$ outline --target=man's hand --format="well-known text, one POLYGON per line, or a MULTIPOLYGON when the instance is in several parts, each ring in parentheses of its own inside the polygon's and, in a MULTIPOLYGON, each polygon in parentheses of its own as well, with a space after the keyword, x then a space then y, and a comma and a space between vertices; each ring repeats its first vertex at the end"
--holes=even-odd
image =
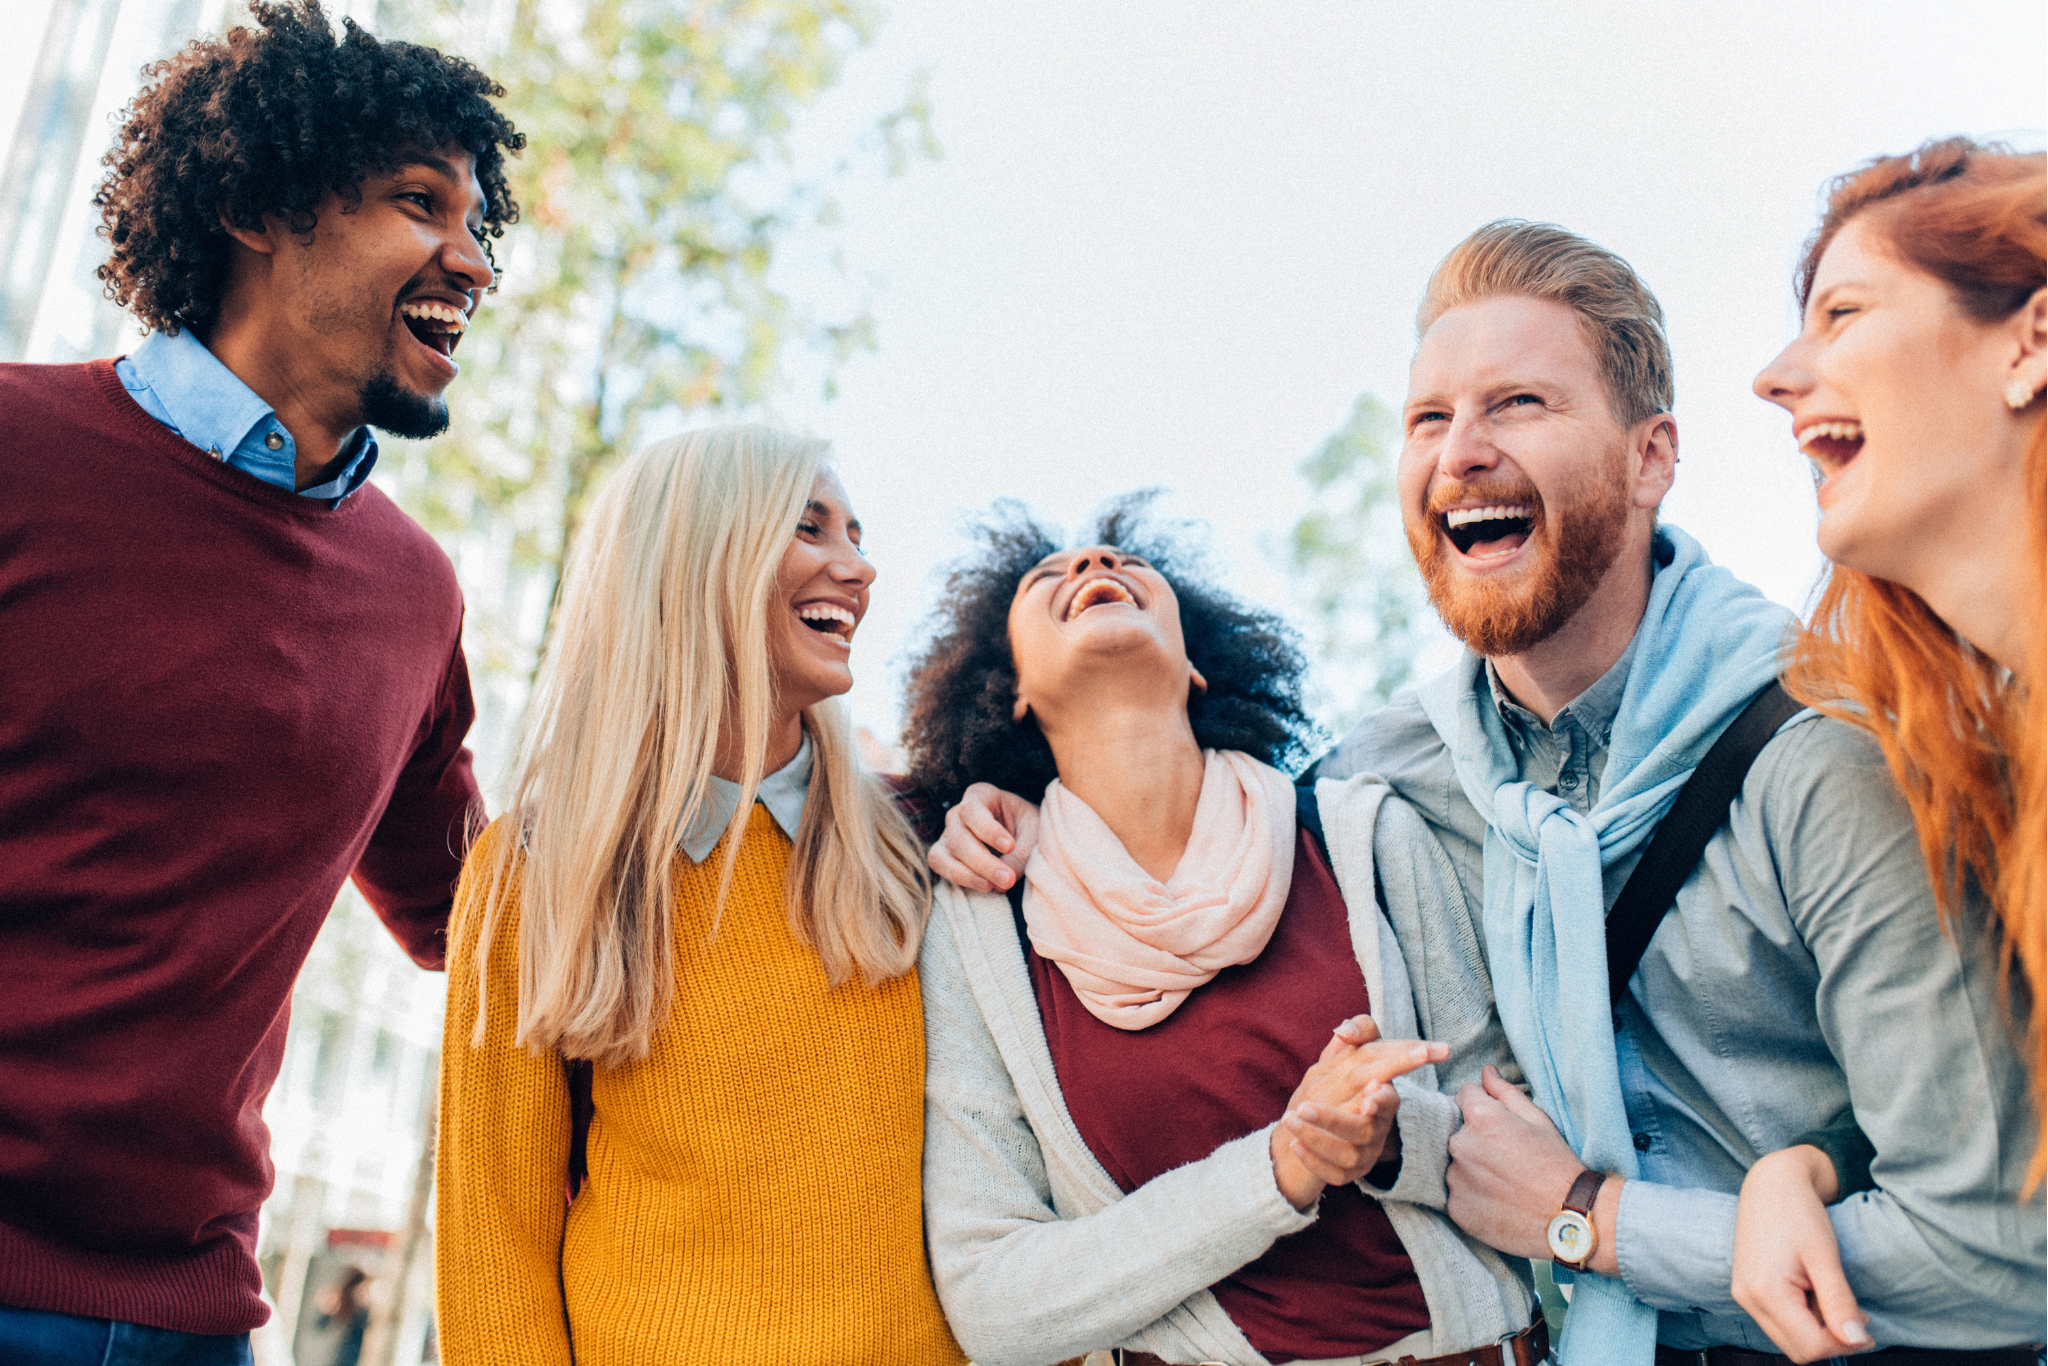
POLYGON ((943 835, 928 853, 928 864, 935 874, 964 889, 983 893, 1008 889, 1023 873, 1037 842, 1038 807, 1018 796, 983 782, 968 787, 957 805, 947 811, 943 835))
POLYGON ((1384 1159, 1400 1104, 1391 1079, 1448 1057, 1447 1045, 1421 1040, 1381 1041, 1370 1017, 1358 1016, 1341 1024, 1297 1089, 1270 1141, 1277 1186, 1295 1208, 1307 1210, 1327 1186, 1354 1183, 1384 1159))
MULTIPOLYGON (((1544 1260, 1551 1258, 1546 1231, 1585 1164, 1570 1150, 1547 1115, 1489 1065, 1483 1072, 1483 1085, 1466 1084, 1456 1096, 1465 1123, 1449 1142, 1451 1162, 1447 1174, 1449 1216, 1464 1231, 1506 1254, 1544 1260)), ((1591 1215, 1598 1237, 1589 1269, 1607 1275, 1619 1274, 1613 1247, 1616 1210, 1623 1181, 1612 1176, 1603 1184, 1591 1215)))
POLYGON ((1831 1160, 1817 1148, 1802 1145, 1766 1155, 1753 1166, 1744 1181, 1738 1206, 1731 1290, 1736 1301, 1795 1363, 1871 1350, 1875 1345, 1842 1269, 1837 1240, 1825 1205, 1839 1193, 1838 1178, 1831 1160))

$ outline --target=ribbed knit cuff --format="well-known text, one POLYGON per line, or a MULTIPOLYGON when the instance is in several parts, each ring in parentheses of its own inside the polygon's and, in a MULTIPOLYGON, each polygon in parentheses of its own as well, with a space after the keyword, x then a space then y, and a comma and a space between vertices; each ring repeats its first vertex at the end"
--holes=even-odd
POLYGON ((1855 1120, 1853 1111, 1846 1111, 1830 1126, 1808 1132, 1793 1139, 1786 1147, 1807 1145, 1816 1147, 1828 1157, 1836 1172, 1840 1189, 1836 1198, 1837 1202, 1859 1192, 1875 1188, 1871 1167, 1875 1154, 1874 1147, 1855 1120))

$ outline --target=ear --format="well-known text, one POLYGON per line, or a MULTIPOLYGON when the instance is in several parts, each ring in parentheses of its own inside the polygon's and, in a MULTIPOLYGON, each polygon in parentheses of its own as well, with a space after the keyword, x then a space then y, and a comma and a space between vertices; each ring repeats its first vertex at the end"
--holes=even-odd
POLYGON ((2048 384, 2048 289, 2038 289, 2016 314, 2013 322, 2016 346, 2004 377, 2008 404, 2017 411, 2025 409, 2048 384), (2024 397, 2024 402, 2013 402, 2024 397))
POLYGON ((1635 430, 1635 446, 1638 462, 1632 493, 1632 503, 1638 508, 1653 509, 1659 506, 1675 481, 1675 467, 1678 461, 1678 435, 1674 418, 1667 412, 1644 420, 1635 430))
POLYGON ((1030 714, 1030 707, 1020 690, 1017 695, 1013 706, 1012 717, 1013 721, 1020 724, 1024 722, 1030 714))
POLYGON ((1208 684, 1199 669, 1191 665, 1189 671, 1191 686, 1201 692, 1206 693, 1208 689, 1208 684))
POLYGON ((274 255, 277 249, 273 231, 273 220, 265 216, 262 230, 258 231, 236 226, 223 212, 220 216, 221 226, 230 238, 251 251, 264 255, 274 255))

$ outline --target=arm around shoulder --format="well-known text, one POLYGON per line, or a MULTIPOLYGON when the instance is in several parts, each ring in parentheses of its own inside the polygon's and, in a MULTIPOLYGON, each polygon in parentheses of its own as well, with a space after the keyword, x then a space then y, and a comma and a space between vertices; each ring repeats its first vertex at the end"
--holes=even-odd
POLYGON ((454 912, 440 1092, 436 1243, 439 1339, 443 1360, 456 1366, 568 1366, 573 1362, 558 1271, 566 1214, 565 1183, 570 1137, 569 1102, 562 1061, 553 1054, 537 1057, 513 1043, 517 1017, 518 886, 515 875, 500 892, 504 902, 483 972, 474 953, 491 894, 497 842, 512 835, 502 818, 479 841, 463 874, 454 912), (480 998, 488 1004, 483 1042, 472 1042, 480 998))

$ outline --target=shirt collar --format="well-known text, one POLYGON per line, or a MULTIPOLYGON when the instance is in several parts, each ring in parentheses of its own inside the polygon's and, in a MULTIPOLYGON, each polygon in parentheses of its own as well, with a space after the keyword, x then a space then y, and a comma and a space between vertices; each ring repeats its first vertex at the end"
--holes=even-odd
POLYGON ((1603 675, 1560 710, 1549 727, 1515 701, 1501 682, 1491 660, 1486 661, 1485 669, 1489 687, 1497 707, 1510 727, 1539 732, 1558 729, 1567 719, 1574 721, 1598 745, 1606 744, 1626 686, 1638 637, 1633 637, 1622 655, 1603 675))
MULTIPOLYGON (((276 419, 275 411, 186 328, 175 334, 153 331, 126 359, 135 380, 152 391, 173 429, 186 441, 278 487, 293 491, 296 484, 296 453, 293 438, 276 419), (273 436, 279 441, 273 448, 267 439, 273 436)), ((331 479, 300 492, 302 496, 339 501, 364 483, 377 461, 377 445, 369 427, 360 427, 343 445, 355 452, 331 479)))
MULTIPOLYGON (((794 841, 801 822, 813 763, 812 742, 806 731, 795 756, 786 765, 765 777, 757 788, 756 801, 766 807, 782 831, 794 841)), ((692 863, 703 863, 724 834, 733 817, 742 793, 742 785, 711 775, 703 806, 681 843, 683 851, 692 863)))

